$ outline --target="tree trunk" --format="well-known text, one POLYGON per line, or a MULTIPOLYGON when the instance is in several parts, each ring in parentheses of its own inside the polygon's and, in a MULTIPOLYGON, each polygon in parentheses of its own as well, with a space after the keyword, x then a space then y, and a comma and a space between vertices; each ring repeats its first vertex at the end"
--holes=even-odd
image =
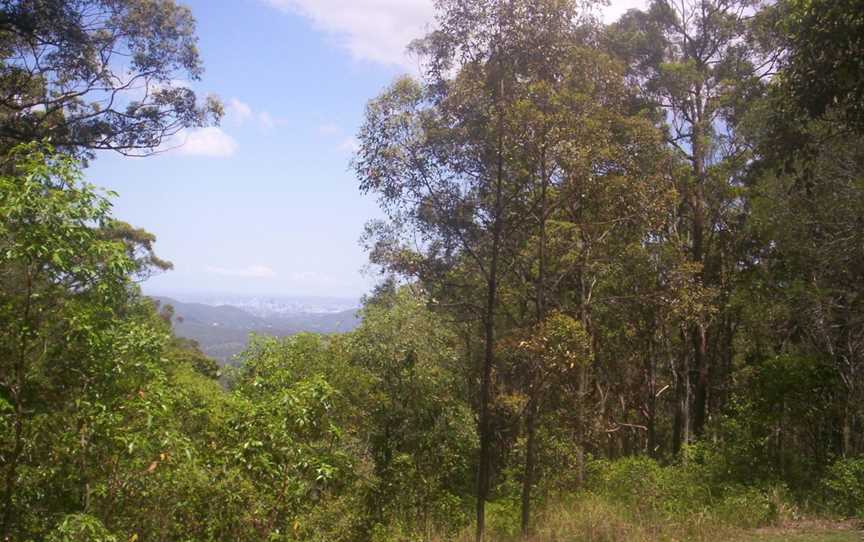
POLYGON ((492 429, 489 410, 491 400, 492 370, 494 364, 495 318, 497 302, 497 281, 499 253, 503 226, 502 211, 503 169, 503 136, 499 127, 498 137, 496 182, 495 193, 495 215, 493 229, 492 250, 487 281, 487 295, 485 311, 484 331, 485 341, 483 370, 482 375, 479 423, 480 453, 477 478, 476 537, 477 542, 482 542, 485 535, 485 505, 488 498, 491 473, 491 453, 492 429))
POLYGON ((537 407, 536 402, 533 398, 529 403, 526 419, 526 430, 527 434, 525 468, 523 478, 522 497, 521 506, 522 504, 521 528, 522 536, 526 537, 530 535, 531 494, 535 478, 536 460, 536 425, 537 407))
POLYGON ((677 364, 677 368, 675 371, 676 396, 673 435, 673 454, 678 455, 682 449, 690 440, 690 397, 691 393, 690 382, 689 359, 685 351, 677 364))
POLYGON ((646 415, 646 424, 647 428, 646 443, 647 452, 649 456, 654 456, 656 452, 656 390, 655 351, 653 337, 648 342, 648 353, 646 357, 645 378, 646 376, 646 415))
MULTIPOLYGON (((693 262, 704 266, 704 249, 705 213, 704 186, 706 178, 705 162, 706 154, 703 138, 704 137, 700 110, 692 127, 692 143, 694 186, 691 192, 692 226, 691 230, 692 256, 693 262)), ((691 337, 693 353, 692 381, 693 395, 693 413, 692 417, 693 431, 696 436, 702 436, 707 415, 708 382, 707 347, 705 323, 699 322, 691 325, 691 337)), ((698 276, 699 285, 704 285, 705 276, 703 267, 698 276)))
POLYGON ((695 325, 692 331, 694 358, 694 367, 692 371, 695 381, 692 386, 693 392, 693 415, 692 420, 693 432, 696 437, 702 436, 707 419, 709 368, 707 360, 707 351, 706 330, 704 325, 700 323, 695 325))
MULTIPOLYGON (((539 405, 541 389, 541 383, 536 381, 537 374, 529 368, 528 381, 529 404, 526 415, 526 430, 527 434, 526 453, 522 493, 521 527, 522 535, 527 537, 530 529, 531 490, 535 480, 535 451, 536 419, 539 413, 539 405)), ((545 284, 546 286, 546 241, 547 197, 548 177, 546 169, 545 148, 541 151, 540 168, 540 176, 541 188, 538 224, 539 228, 538 241, 538 269, 536 303, 536 317, 538 325, 542 325, 546 318, 547 310, 545 284)))
POLYGON ((576 451, 578 464, 577 481, 580 489, 584 486, 586 470, 585 459, 585 443, 587 439, 587 429, 585 419, 585 401, 587 394, 587 367, 583 365, 579 370, 579 375, 577 405, 577 449, 576 451))

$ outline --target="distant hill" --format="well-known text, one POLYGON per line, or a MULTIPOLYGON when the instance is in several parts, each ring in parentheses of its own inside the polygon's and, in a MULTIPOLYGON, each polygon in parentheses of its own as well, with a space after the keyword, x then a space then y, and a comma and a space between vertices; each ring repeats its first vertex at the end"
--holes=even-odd
POLYGON ((174 307, 175 319, 173 325, 175 333, 179 336, 197 341, 205 353, 223 364, 230 363, 233 357, 245 348, 250 332, 281 337, 303 332, 328 333, 341 333, 351 331, 359 324, 358 309, 341 310, 334 312, 291 312, 285 311, 264 317, 258 316, 232 305, 214 305, 184 302, 168 297, 154 296, 151 298, 163 305, 170 305, 174 307))

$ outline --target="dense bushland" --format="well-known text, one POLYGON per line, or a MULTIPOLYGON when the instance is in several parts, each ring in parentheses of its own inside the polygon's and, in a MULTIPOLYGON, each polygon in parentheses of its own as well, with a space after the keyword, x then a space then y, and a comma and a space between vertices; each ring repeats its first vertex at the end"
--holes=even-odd
MULTIPOLYGON (((176 88, 138 137, 76 140, 61 113, 0 105, 0 126, 38 124, 28 143, 3 135, 0 196, 0 539, 72 541, 266 540, 379 541, 463 539, 607 540, 732 539, 745 529, 793 521, 802 517, 864 518, 864 141, 860 126, 861 71, 842 68, 861 55, 862 8, 856 2, 715 0, 653 1, 647 11, 633 11, 606 27, 569 0, 439 0, 437 29, 412 46, 425 67, 419 79, 401 78, 368 105, 354 166, 362 190, 378 197, 387 219, 369 224, 364 239, 383 280, 364 300, 361 327, 341 336, 256 337, 234 370, 221 370, 189 341, 171 336, 172 310, 142 297, 137 281, 172 266, 155 255, 153 235, 119 221, 111 212, 111 197, 84 182, 79 157, 104 143, 127 150, 154 143, 174 127, 199 124, 220 111, 215 102, 202 109, 176 88), (59 151, 40 139, 58 131, 59 151)), ((74 29, 76 9, 91 4, 152 22, 183 27, 149 37, 187 60, 162 66, 198 71, 188 13, 169 2, 56 2, 74 29), (176 16, 164 20, 144 8, 159 4, 176 16)), ((13 1, 1 7, 13 27, 24 12, 37 35, 47 13, 13 1)), ((3 88, 21 83, 20 67, 4 48, 3 88)), ((32 101, 51 93, 56 82, 35 78, 25 86, 32 101)), ((3 35, 9 51, 25 46, 22 35, 3 35)), ((99 129, 136 130, 114 117, 99 129)), ((86 28, 66 38, 87 39, 86 28)))

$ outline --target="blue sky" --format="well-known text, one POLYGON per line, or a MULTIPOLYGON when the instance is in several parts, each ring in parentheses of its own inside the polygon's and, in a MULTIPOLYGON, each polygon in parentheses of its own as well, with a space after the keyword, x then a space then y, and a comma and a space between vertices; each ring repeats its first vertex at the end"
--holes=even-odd
MULTIPOLYGON (((217 94, 225 104, 227 113, 220 127, 186 133, 181 149, 151 158, 125 158, 108 153, 100 154, 85 173, 89 181, 120 193, 114 205, 117 217, 157 234, 157 252, 174 263, 176 270, 150 279, 143 287, 149 293, 216 292, 345 296, 361 296, 374 282, 374 275, 361 273, 368 260, 357 242, 365 222, 380 215, 372 198, 362 196, 348 167, 365 103, 383 90, 394 78, 417 65, 403 54, 405 44, 425 31, 432 22, 431 0, 186 0, 198 20, 199 43, 206 70, 203 79, 191 86, 202 94, 217 94)), ((616 0, 603 16, 610 19, 629 7, 641 5, 641 0, 616 0)))

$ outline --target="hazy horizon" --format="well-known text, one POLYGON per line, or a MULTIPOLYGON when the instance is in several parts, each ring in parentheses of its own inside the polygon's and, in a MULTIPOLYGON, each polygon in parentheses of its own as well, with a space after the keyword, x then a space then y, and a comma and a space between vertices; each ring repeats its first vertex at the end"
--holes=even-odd
POLYGON ((145 296, 159 298, 168 298, 187 303, 211 304, 220 301, 230 305, 232 301, 268 300, 272 301, 322 303, 345 304, 350 303, 359 306, 362 295, 357 296, 343 295, 314 295, 299 293, 249 293, 225 291, 203 291, 148 289, 142 289, 145 296))

